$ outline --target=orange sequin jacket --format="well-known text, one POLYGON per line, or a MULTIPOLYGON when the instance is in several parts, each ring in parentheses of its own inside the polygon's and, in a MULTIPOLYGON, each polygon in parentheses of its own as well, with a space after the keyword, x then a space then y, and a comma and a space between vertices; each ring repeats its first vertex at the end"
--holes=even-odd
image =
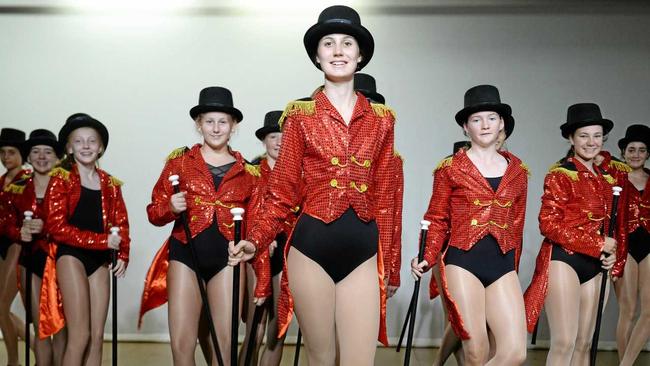
MULTIPOLYGON (((531 283, 524 294, 528 331, 532 332, 541 312, 547 292, 549 269, 553 245, 559 245, 570 254, 576 252, 596 258, 600 257, 604 243, 604 234, 609 228, 609 217, 612 204, 612 187, 616 182, 614 178, 595 166, 596 175, 576 159, 570 157, 560 164, 554 165, 546 176, 539 218, 541 234, 545 237, 536 260, 536 266, 531 283)), ((626 248, 627 238, 625 227, 626 223, 626 215, 618 211, 616 237, 619 246, 626 248)))
MULTIPOLYGON (((10 193, 10 209, 6 218, 7 222, 8 237, 14 242, 21 242, 21 236, 20 232, 23 224, 24 216, 24 211, 33 211, 33 219, 38 219, 45 220, 44 203, 37 203, 35 188, 32 174, 23 176, 23 178, 9 185, 6 190, 10 193)), ((41 234, 33 235, 33 239, 30 245, 31 253, 40 250, 46 252, 48 251, 48 236, 44 229, 41 234)))
MULTIPOLYGON (((277 228, 300 198, 296 193, 300 183, 304 181, 303 212, 328 224, 340 217, 351 206, 360 219, 367 222, 375 219, 379 230, 378 281, 381 291, 381 314, 379 340, 387 344, 385 325, 385 300, 384 269, 389 270, 393 262, 391 245, 394 233, 394 166, 393 162, 394 128, 394 115, 385 105, 370 104, 362 94, 357 93, 357 100, 349 124, 345 122, 323 92, 319 91, 313 96, 313 100, 291 102, 285 111, 283 123, 283 140, 279 158, 269 178, 269 186, 261 215, 254 217, 248 239, 261 249, 273 240, 277 228)), ((288 288, 289 273, 285 272, 278 309, 280 336, 285 333, 293 313, 293 301, 288 288)))
MULTIPOLYGON (((152 201, 147 207, 148 220, 154 225, 161 226, 174 222, 171 235, 185 245, 187 241, 180 217, 171 211, 170 200, 174 190, 168 178, 173 175, 179 175, 180 191, 186 192, 187 210, 191 235, 194 237, 208 228, 216 217, 220 233, 229 241, 234 240, 234 223, 230 209, 236 207, 247 208, 248 202, 259 175, 258 168, 245 162, 240 153, 231 151, 236 161, 224 177, 218 189, 215 189, 213 178, 200 152, 201 144, 196 144, 190 149, 185 147, 174 150, 169 156, 160 176, 152 191, 152 201)), ((142 317, 146 312, 167 302, 167 289, 166 284, 169 253, 168 241, 165 242, 156 254, 146 276, 141 302, 138 324, 142 324, 142 317)))
MULTIPOLYGON (((469 158, 464 150, 459 150, 456 154, 442 161, 438 166, 434 174, 433 191, 428 209, 423 218, 431 222, 427 236, 424 258, 432 267, 446 240, 448 245, 464 250, 469 250, 482 238, 489 234, 495 237, 503 254, 511 250, 521 250, 526 204, 528 170, 518 157, 508 152, 500 152, 509 162, 496 193, 469 158)), ((442 289, 446 297, 449 319, 456 334, 462 339, 469 339, 470 335, 464 328, 460 314, 447 288, 446 282, 445 265, 440 266, 442 289)))
POLYGON ((70 171, 60 168, 53 169, 45 198, 45 230, 49 236, 50 243, 42 283, 40 302, 39 327, 39 336, 44 338, 54 334, 64 327, 65 321, 61 299, 61 295, 58 288, 56 274, 56 257, 57 245, 61 243, 81 248, 95 250, 108 250, 108 237, 111 227, 119 227, 121 240, 118 258, 128 263, 130 243, 128 217, 121 190, 121 182, 101 169, 97 169, 100 181, 102 212, 104 230, 103 234, 79 229, 67 222, 73 214, 81 196, 81 180, 75 164, 70 171))
MULTIPOLYGON (((632 183, 628 181, 624 189, 628 191, 628 233, 634 232, 638 227, 642 226, 646 231, 650 232, 650 180, 648 180, 642 194, 641 194, 632 183)), ((646 173, 650 174, 650 170, 645 169, 646 173)))

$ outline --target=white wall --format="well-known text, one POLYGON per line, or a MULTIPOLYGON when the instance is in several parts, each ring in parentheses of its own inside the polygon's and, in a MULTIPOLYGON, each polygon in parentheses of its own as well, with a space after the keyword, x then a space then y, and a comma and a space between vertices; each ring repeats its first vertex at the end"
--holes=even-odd
MULTIPOLYGON (((322 75, 310 63, 301 44, 304 31, 315 22, 320 8, 307 10, 248 14, 161 16, 101 16, 94 14, 0 14, 0 124, 24 129, 49 128, 56 132, 69 114, 85 111, 107 124, 112 137, 101 166, 125 181, 124 192, 131 220, 133 242, 129 272, 120 287, 120 331, 129 337, 136 333, 136 320, 144 276, 152 257, 171 229, 153 227, 146 219, 145 206, 169 150, 199 141, 188 114, 202 87, 213 85, 228 86, 245 117, 231 145, 251 158, 263 149, 252 133, 261 125, 265 111, 283 108, 288 100, 308 95, 322 80, 322 75)), ((376 38, 376 53, 365 71, 377 77, 379 90, 398 114, 396 145, 405 158, 405 182, 403 287, 389 303, 388 335, 396 338, 413 288, 406 265, 416 253, 418 224, 426 208, 431 190, 431 172, 438 160, 450 153, 453 141, 464 138, 452 117, 462 107, 464 90, 477 84, 490 83, 499 86, 504 101, 512 105, 517 127, 507 146, 529 164, 532 171, 521 270, 522 286, 528 285, 541 239, 537 222, 543 178, 548 166, 562 156, 569 146, 559 134, 559 125, 564 121, 568 104, 590 100, 600 104, 604 114, 616 123, 607 146, 612 152, 628 124, 648 123, 650 92, 650 16, 647 12, 638 14, 570 14, 527 12, 481 14, 445 12, 387 14, 372 10, 361 17, 376 38)), ((428 343, 442 336, 440 300, 430 303, 423 288, 416 333, 419 343, 428 343)), ((165 308, 147 314, 141 334, 145 337, 165 337, 167 330, 165 308)), ((613 342, 616 319, 615 304, 611 301, 604 322, 601 340, 613 342)), ((545 320, 540 339, 547 338, 545 320)))

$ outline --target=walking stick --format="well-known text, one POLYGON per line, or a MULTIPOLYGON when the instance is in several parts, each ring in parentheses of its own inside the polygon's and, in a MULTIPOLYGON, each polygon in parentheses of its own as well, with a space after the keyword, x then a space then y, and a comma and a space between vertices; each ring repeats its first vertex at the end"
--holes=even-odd
POLYGON ((408 308, 403 324, 399 339, 396 348, 396 352, 400 352, 404 337, 405 336, 412 310, 413 306, 413 296, 412 298, 408 308))
MULTIPOLYGON (((31 267, 28 262, 30 253, 26 245, 23 249, 23 254, 24 252, 26 262, 25 263, 26 274, 25 289, 26 296, 25 311, 25 364, 29 366, 30 364, 30 326, 29 326, 32 321, 31 306, 31 297, 32 286, 31 282, 32 274, 31 267)), ((33 217, 34 213, 31 211, 24 211, 24 221, 31 221, 33 217)))
MULTIPOLYGON (((591 345, 590 356, 590 365, 595 366, 600 329, 602 318, 602 312, 604 305, 604 300, 607 281, 608 271, 603 269, 601 272, 602 276, 600 289, 596 323, 591 345)), ((610 217, 610 222, 608 230, 608 236, 613 238, 614 232, 614 228, 616 223, 618 203, 622 189, 622 188, 618 186, 612 187, 613 193, 612 211, 610 217)), ((607 253, 603 253, 606 257, 610 255, 607 253)))
POLYGON ((244 366, 249 366, 252 359, 252 355, 254 347, 255 349, 256 339, 257 339, 256 335, 258 324, 261 320, 263 313, 265 303, 262 305, 256 306, 254 312, 251 326, 251 330, 249 339, 247 344, 245 356, 244 361, 244 366))
MULTIPOLYGON (((210 333, 210 337, 217 357, 218 365, 220 366, 224 366, 224 364, 215 330, 212 316, 210 310, 206 288, 200 276, 198 269, 198 256, 195 249, 187 217, 186 211, 182 211, 180 215, 188 245, 189 245, 192 256, 194 271, 199 289, 202 300, 203 311, 206 315, 208 322, 208 326, 210 333)), ((175 193, 180 193, 179 182, 179 175, 173 175, 168 178, 171 183, 175 193)))
MULTIPOLYGON (((241 263, 233 267, 232 294, 232 307, 231 330, 231 366, 237 366, 238 346, 239 315, 240 269, 241 263)), ((243 218, 242 216, 245 210, 237 207, 230 210, 230 211, 233 216, 234 226, 234 242, 238 244, 241 239, 241 225, 243 218)))
POLYGON ((538 332, 539 322, 539 318, 538 320, 535 324, 535 326, 532 335, 531 341, 531 345, 536 345, 537 336, 538 332))
POLYGON ((298 331, 296 343, 296 346, 294 358, 294 366, 298 366, 299 364, 300 349, 301 343, 301 337, 302 337, 300 328, 299 327, 298 331))
MULTIPOLYGON (((417 307, 418 298, 420 285, 420 279, 417 279, 415 283, 411 303, 412 301, 412 308, 411 315, 409 319, 409 326, 407 340, 407 345, 405 357, 404 362, 404 366, 410 365, 410 357, 412 346, 413 337, 417 307)), ((428 230, 428 226, 432 223, 426 220, 423 220, 420 222, 421 226, 421 232, 419 249, 418 258, 418 263, 422 262, 424 257, 424 252, 428 230)))
MULTIPOLYGON (((112 299, 112 366, 118 366, 118 352, 117 337, 118 333, 117 310, 117 277, 114 272, 111 277, 112 299)), ((111 250, 111 260, 113 271, 117 263, 117 250, 111 250)), ((111 235, 118 236, 120 231, 119 227, 111 227, 110 230, 111 235)))

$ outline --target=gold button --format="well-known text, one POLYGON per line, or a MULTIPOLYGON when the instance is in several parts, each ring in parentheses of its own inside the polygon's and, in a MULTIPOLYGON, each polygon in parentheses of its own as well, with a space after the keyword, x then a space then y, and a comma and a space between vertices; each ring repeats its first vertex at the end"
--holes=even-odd
POLYGON ((335 166, 339 165, 340 160, 339 159, 338 157, 332 157, 331 160, 331 164, 335 166))
POLYGON ((193 222, 199 219, 198 218, 198 217, 193 215, 191 218, 191 222, 193 222))
POLYGON ((360 192, 362 192, 362 193, 368 190, 366 189, 368 188, 366 184, 361 184, 360 188, 360 192))
POLYGON ((335 179, 331 179, 330 184, 332 187, 337 188, 338 186, 338 181, 335 179))

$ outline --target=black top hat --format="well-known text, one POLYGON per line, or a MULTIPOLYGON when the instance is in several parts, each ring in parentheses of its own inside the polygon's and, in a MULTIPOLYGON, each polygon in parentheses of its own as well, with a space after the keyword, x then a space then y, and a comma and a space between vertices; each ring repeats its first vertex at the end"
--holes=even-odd
POLYGON ((598 105, 594 103, 580 103, 569 106, 567 113, 567 121, 560 126, 562 137, 567 138, 576 130, 582 127, 594 125, 600 125, 603 127, 603 131, 605 135, 610 132, 614 125, 612 121, 602 117, 600 109, 598 105))
POLYGON ((320 65, 316 61, 317 50, 320 39, 325 35, 339 33, 353 36, 359 44, 360 52, 363 57, 356 70, 360 70, 365 67, 372 57, 374 52, 374 40, 371 34, 366 28, 361 25, 359 14, 353 9, 346 6, 336 5, 324 9, 320 14, 317 23, 308 29, 303 38, 303 42, 308 55, 316 67, 320 69, 320 65))
POLYGON ((629 143, 634 142, 641 142, 645 144, 646 148, 650 148, 650 127, 643 125, 639 124, 635 124, 629 126, 626 130, 625 137, 618 141, 618 146, 622 152, 624 151, 629 143))
POLYGON ((190 109, 190 116, 194 121, 199 114, 210 112, 223 112, 231 115, 237 123, 241 122, 243 118, 242 112, 233 106, 233 102, 232 93, 227 88, 221 87, 207 87, 200 91, 198 104, 190 109))
POLYGON ((23 152, 24 156, 29 155, 31 148, 38 145, 44 145, 52 147, 58 157, 61 157, 63 152, 63 145, 58 142, 56 137, 53 132, 46 129, 36 129, 31 132, 28 139, 24 145, 23 152))
POLYGON ((377 93, 376 88, 376 82, 374 78, 370 75, 362 73, 356 73, 354 76, 354 89, 362 93, 367 98, 376 103, 385 104, 385 98, 381 94, 377 93))
POLYGON ((509 105, 501 102, 499 92, 497 88, 491 85, 478 85, 467 90, 464 96, 464 108, 457 113, 455 117, 458 124, 462 127, 467 121, 468 117, 474 113, 484 111, 493 111, 497 113, 503 118, 507 138, 511 134, 514 129, 514 119, 511 115, 512 111, 509 105))
POLYGON ((276 132, 282 132, 279 124, 279 120, 282 115, 282 111, 276 110, 278 111, 271 111, 266 113, 264 121, 263 127, 259 128, 255 133, 256 136, 261 142, 268 134, 276 132))
POLYGON ((460 149, 465 148, 470 148, 471 146, 471 142, 469 141, 458 141, 453 143, 453 150, 452 155, 459 151, 460 149))
POLYGON ((25 141, 25 132, 17 129, 9 128, 2 128, 0 131, 0 147, 11 146, 21 150, 22 146, 25 141))
POLYGON ((58 141, 63 147, 67 143, 69 135, 76 129, 84 127, 89 127, 95 129, 98 133, 103 142, 104 150, 106 149, 109 141, 109 134, 106 126, 97 120, 85 113, 75 113, 68 118, 58 134, 58 141))

